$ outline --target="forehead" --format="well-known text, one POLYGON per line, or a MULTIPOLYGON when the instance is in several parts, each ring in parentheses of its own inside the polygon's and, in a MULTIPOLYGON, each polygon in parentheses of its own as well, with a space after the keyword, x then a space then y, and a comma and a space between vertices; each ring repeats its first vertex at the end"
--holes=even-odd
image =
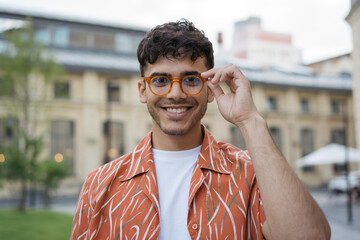
POLYGON ((153 74, 154 73, 161 73, 169 75, 174 77, 183 75, 187 72, 196 72, 200 73, 204 72, 208 70, 205 64, 206 59, 204 57, 200 57, 195 60, 197 61, 192 61, 189 56, 188 56, 181 59, 178 59, 166 57, 160 57, 155 63, 151 64, 147 64, 147 66, 145 70, 145 76, 149 76, 153 74))

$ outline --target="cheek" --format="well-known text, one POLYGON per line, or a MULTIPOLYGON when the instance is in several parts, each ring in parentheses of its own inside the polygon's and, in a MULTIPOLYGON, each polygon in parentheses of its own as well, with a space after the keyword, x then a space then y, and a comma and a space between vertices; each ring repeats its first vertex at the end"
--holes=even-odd
POLYGON ((209 98, 209 97, 208 93, 209 94, 206 90, 204 91, 203 91, 199 97, 198 101, 202 103, 208 102, 209 98))
POLYGON ((149 105, 154 105, 154 106, 158 103, 160 98, 156 96, 155 96, 149 91, 146 92, 147 97, 146 95, 147 103, 149 105))

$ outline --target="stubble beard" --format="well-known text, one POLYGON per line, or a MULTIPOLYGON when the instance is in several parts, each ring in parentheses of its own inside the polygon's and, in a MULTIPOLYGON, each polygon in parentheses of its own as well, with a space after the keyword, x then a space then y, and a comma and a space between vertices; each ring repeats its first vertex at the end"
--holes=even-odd
MULTIPOLYGON (((147 102, 147 107, 150 114, 153 120, 154 120, 161 130, 163 132, 168 135, 178 136, 179 135, 184 135, 188 133, 195 126, 197 122, 201 121, 201 120, 205 114, 207 109, 207 103, 203 105, 200 109, 200 110, 195 116, 191 117, 191 122, 188 128, 182 128, 172 129, 174 128, 169 129, 162 125, 159 115, 155 112, 153 107, 149 106, 147 102)), ((176 122, 182 121, 180 120, 170 120, 176 122)), ((160 108, 157 103, 155 107, 156 108, 160 108)), ((194 107, 198 107, 198 103, 194 106, 194 107)))

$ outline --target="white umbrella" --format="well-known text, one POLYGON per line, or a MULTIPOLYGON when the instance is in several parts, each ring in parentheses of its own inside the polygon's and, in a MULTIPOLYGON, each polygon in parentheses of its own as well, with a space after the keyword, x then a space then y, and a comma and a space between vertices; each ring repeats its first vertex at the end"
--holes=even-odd
MULTIPOLYGON (((305 156, 296 161, 296 165, 299 167, 306 166, 326 164, 343 163, 345 163, 346 152, 346 147, 343 145, 332 143, 305 156)), ((360 150, 359 150, 352 148, 347 148, 348 154, 348 161, 351 162, 360 162, 360 150)))

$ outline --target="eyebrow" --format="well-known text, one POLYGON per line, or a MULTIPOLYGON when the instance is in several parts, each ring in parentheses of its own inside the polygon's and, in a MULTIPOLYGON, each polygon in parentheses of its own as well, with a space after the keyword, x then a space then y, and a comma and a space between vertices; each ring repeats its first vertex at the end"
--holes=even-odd
POLYGON ((182 72, 181 74, 182 76, 193 75, 199 75, 201 74, 197 71, 185 71, 187 72, 182 72))
MULTIPOLYGON (((185 71, 180 74, 182 76, 195 75, 199 75, 201 74, 197 71, 185 71)), ((171 77, 171 74, 164 72, 154 72, 149 76, 162 76, 171 77)))
POLYGON ((171 75, 167 73, 163 72, 154 72, 149 76, 164 76, 171 77, 171 75))

